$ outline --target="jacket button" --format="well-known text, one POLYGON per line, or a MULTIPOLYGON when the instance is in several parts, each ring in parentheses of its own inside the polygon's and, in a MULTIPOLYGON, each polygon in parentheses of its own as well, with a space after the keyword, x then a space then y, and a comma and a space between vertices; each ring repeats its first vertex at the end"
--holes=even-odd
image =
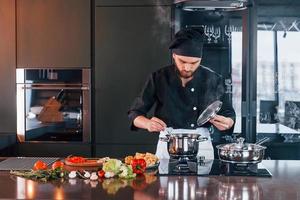
POLYGON ((197 107, 193 107, 193 110, 196 111, 197 109, 197 107))
POLYGON ((194 124, 191 124, 191 127, 194 127, 194 124))
POLYGON ((191 92, 194 92, 196 90, 193 88, 191 88, 191 92))

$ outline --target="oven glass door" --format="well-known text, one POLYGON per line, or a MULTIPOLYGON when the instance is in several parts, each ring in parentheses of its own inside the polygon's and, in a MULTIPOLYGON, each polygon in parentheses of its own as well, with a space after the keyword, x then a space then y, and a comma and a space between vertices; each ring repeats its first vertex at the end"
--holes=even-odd
POLYGON ((83 137, 83 127, 82 120, 83 116, 82 95, 82 90, 78 89, 51 89, 48 85, 47 89, 37 89, 37 87, 26 87, 25 92, 25 141, 82 141, 83 137))
POLYGON ((77 142, 89 142, 90 140, 89 122, 90 98, 89 85, 85 78, 84 74, 88 74, 83 71, 79 74, 78 71, 57 70, 51 73, 57 73, 54 75, 43 75, 43 73, 36 70, 27 70, 17 73, 17 124, 18 138, 20 142, 30 141, 77 142))

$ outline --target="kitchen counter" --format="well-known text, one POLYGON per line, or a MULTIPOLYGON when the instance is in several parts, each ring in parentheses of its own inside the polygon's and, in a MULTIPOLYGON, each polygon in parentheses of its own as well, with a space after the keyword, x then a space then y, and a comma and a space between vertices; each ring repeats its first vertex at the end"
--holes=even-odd
POLYGON ((300 160, 265 160, 261 163, 272 173, 273 177, 271 178, 245 177, 241 176, 154 176, 150 174, 132 180, 112 179, 108 179, 101 181, 90 181, 79 179, 71 179, 60 182, 41 183, 10 175, 8 171, 4 171, 0 172, 0 198, 11 199, 123 199, 203 199, 270 199, 274 200, 279 199, 300 199, 300 160))

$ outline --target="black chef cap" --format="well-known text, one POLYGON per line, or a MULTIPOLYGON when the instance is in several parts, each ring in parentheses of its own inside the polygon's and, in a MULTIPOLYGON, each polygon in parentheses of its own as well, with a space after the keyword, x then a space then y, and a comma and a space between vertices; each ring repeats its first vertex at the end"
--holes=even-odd
POLYGON ((203 33, 204 33, 203 29, 184 28, 179 31, 175 34, 175 37, 168 48, 172 50, 172 52, 178 55, 193 57, 197 57, 201 58, 202 56, 203 42, 203 33))

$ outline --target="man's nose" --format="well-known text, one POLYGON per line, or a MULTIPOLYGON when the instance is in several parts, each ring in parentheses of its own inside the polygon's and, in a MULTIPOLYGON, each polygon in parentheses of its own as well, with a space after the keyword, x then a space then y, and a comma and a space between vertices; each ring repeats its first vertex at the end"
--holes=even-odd
POLYGON ((184 70, 186 71, 190 71, 191 69, 191 64, 184 64, 184 70))

